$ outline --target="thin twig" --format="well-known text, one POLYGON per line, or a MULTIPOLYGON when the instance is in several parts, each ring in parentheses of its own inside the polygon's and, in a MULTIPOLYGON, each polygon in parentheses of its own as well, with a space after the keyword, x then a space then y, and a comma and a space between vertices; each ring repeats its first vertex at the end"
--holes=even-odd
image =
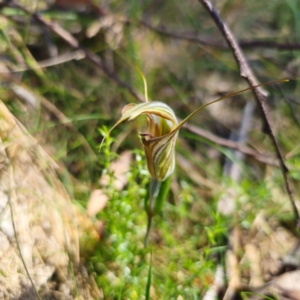
POLYGON ((35 69, 46 68, 59 65, 59 64, 63 64, 70 61, 75 60, 77 61, 85 58, 85 54, 80 50, 74 50, 76 51, 69 52, 46 59, 42 61, 37 61, 37 66, 35 67, 23 66, 13 67, 12 70, 13 73, 20 72, 22 72, 35 69))
POLYGON ((165 28, 165 26, 154 26, 150 23, 144 20, 139 20, 140 24, 147 28, 160 34, 163 35, 171 37, 175 39, 185 40, 191 42, 195 43, 199 43, 206 46, 210 46, 223 49, 223 48, 227 48, 225 44, 223 44, 209 40, 205 38, 202 38, 193 34, 184 33, 176 32, 171 31, 165 28))
MULTIPOLYGON (((196 33, 178 32, 172 31, 166 28, 167 27, 162 25, 160 26, 155 26, 148 22, 144 20, 139 20, 140 24, 147 28, 160 34, 166 36, 176 39, 183 40, 193 43, 197 43, 202 45, 224 50, 224 49, 228 49, 228 46, 224 43, 212 40, 205 37, 201 37, 195 34, 196 33)), ((262 48, 268 48, 280 50, 289 50, 287 51, 296 50, 300 50, 300 43, 279 43, 272 41, 260 40, 248 41, 244 40, 239 42, 240 47, 245 49, 262 48)))
POLYGON ((269 154, 262 154, 255 150, 238 142, 226 139, 215 135, 201 128, 191 124, 187 123, 184 126, 186 129, 216 144, 229 148, 237 150, 247 155, 252 156, 257 160, 263 163, 279 167, 279 164, 277 160, 269 154))
POLYGON ((264 124, 264 130, 269 136, 272 142, 276 152, 279 161, 285 184, 287 193, 289 197, 292 207, 296 224, 299 229, 300 225, 300 221, 299 214, 298 210, 296 206, 291 183, 289 177, 289 171, 286 165, 282 154, 276 138, 273 131, 267 112, 265 102, 267 94, 262 88, 253 88, 253 86, 257 85, 257 81, 250 68, 241 49, 237 43, 233 35, 230 30, 220 17, 218 13, 214 8, 210 1, 206 0, 198 0, 208 12, 220 31, 225 40, 232 52, 240 71, 240 75, 249 85, 252 89, 253 94, 261 111, 261 117, 264 124))
POLYGON ((300 50, 300 43, 281 43, 270 41, 266 41, 260 40, 262 41, 257 40, 259 41, 240 41, 239 45, 243 48, 250 48, 248 49, 255 48, 268 48, 280 50, 285 50, 289 51, 296 50, 300 50))
POLYGON ((127 90, 132 96, 140 101, 144 101, 144 97, 136 91, 127 83, 120 79, 118 75, 110 70, 102 60, 101 58, 90 51, 81 46, 77 39, 75 39, 73 35, 56 23, 50 21, 41 16, 36 13, 30 11, 25 7, 12 1, 7 2, 0 2, 0 9, 4 7, 10 7, 17 8, 29 15, 38 22, 47 28, 52 32, 53 32, 61 38, 75 50, 80 50, 84 53, 85 57, 93 63, 103 71, 105 75, 115 82, 121 87, 127 90))

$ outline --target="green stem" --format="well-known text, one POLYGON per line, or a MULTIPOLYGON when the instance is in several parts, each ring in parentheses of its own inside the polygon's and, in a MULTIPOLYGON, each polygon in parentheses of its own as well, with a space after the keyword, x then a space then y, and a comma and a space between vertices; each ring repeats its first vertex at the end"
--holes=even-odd
POLYGON ((150 248, 150 260, 148 272, 148 276, 146 290, 146 300, 150 300, 150 294, 152 274, 152 248, 150 248))
POLYGON ((154 215, 154 212, 155 202, 160 190, 161 182, 160 182, 156 180, 152 179, 150 183, 150 193, 149 198, 148 207, 146 207, 146 211, 148 216, 148 219, 147 230, 144 242, 144 246, 147 247, 148 245, 149 236, 152 224, 152 219, 154 215))
POLYGON ((148 213, 148 219, 147 230, 144 242, 144 247, 146 248, 148 245, 149 238, 149 234, 151 229, 152 223, 152 215, 151 217, 148 213))

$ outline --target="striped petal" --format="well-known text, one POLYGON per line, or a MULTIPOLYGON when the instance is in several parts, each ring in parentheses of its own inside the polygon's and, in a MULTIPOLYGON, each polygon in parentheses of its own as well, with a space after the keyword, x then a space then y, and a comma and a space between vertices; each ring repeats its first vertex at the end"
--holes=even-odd
MULTIPOLYGON (((146 155, 148 168, 152 178, 159 181, 163 181, 173 172, 175 165, 175 147, 177 136, 177 130, 174 131, 178 124, 175 114, 171 108, 164 103, 157 101, 151 102, 137 104, 129 104, 124 107, 122 111, 122 116, 119 120, 110 130, 108 134, 117 126, 121 123, 126 120, 130 121, 141 115, 147 115, 147 127, 145 132, 141 134, 142 140, 146 155)), ((103 140, 101 144, 102 146, 103 140)))

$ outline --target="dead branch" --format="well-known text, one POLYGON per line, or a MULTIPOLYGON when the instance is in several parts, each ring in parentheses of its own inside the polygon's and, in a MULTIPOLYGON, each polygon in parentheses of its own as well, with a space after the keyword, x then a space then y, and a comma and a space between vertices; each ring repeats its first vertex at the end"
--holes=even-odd
MULTIPOLYGON (((166 36, 176 39, 183 40, 193 43, 197 43, 202 45, 224 50, 228 49, 228 46, 224 43, 212 40, 205 37, 198 36, 194 33, 180 32, 175 32, 168 29, 165 25, 155 26, 147 21, 143 20, 139 20, 140 24, 147 28, 160 34, 166 36)), ((250 41, 243 40, 239 42, 239 46, 244 49, 263 48, 268 48, 280 50, 285 50, 289 51, 296 50, 300 50, 300 43, 278 43, 273 41, 261 40, 256 40, 250 41)))
POLYGON ((289 177, 289 171, 286 165, 278 143, 273 131, 272 126, 269 120, 265 103, 266 98, 267 94, 261 87, 257 88, 253 88, 258 83, 250 68, 242 51, 230 30, 220 17, 220 16, 213 6, 209 0, 198 0, 208 12, 215 23, 219 29, 222 35, 232 52, 240 71, 240 76, 247 82, 250 87, 252 87, 252 92, 257 103, 261 111, 261 117, 264 124, 264 132, 269 135, 274 147, 279 161, 285 184, 286 190, 290 200, 293 211, 296 224, 297 227, 300 228, 300 219, 298 210, 296 206, 291 183, 289 177))
POLYGON ((241 143, 226 139, 215 135, 210 132, 209 132, 194 125, 187 123, 184 126, 186 129, 216 144, 229 148, 237 150, 247 155, 253 156, 255 159, 263 163, 279 167, 279 164, 277 160, 269 154, 262 154, 255 150, 247 146, 241 144, 241 143))
POLYGON ((150 23, 144 20, 140 20, 139 23, 145 27, 162 35, 171 37, 177 39, 188 41, 188 42, 199 43, 203 45, 208 46, 214 47, 222 49, 227 48, 227 47, 224 43, 220 43, 204 38, 202 38, 193 34, 183 33, 177 32, 173 32, 169 30, 164 26, 154 26, 150 23))

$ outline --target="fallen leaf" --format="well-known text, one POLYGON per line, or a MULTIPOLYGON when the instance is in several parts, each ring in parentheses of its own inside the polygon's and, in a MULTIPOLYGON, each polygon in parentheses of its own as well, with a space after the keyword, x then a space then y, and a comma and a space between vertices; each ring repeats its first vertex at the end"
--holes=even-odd
MULTIPOLYGON (((116 160, 111 163, 109 170, 109 172, 113 174, 112 186, 117 190, 122 190, 128 182, 127 175, 128 171, 130 170, 130 166, 132 155, 130 151, 123 151, 120 155, 116 160)), ((108 200, 108 196, 100 189, 97 189, 92 192, 88 201, 87 208, 87 212, 89 216, 94 216, 102 210, 103 210, 106 205, 108 200)), ((108 186, 111 182, 111 178, 107 173, 100 178, 99 183, 104 187, 108 186)))
POLYGON ((91 195, 88 201, 87 208, 87 212, 89 216, 94 216, 99 212, 104 209, 108 200, 108 196, 100 189, 95 189, 97 190, 92 191, 91 195))

